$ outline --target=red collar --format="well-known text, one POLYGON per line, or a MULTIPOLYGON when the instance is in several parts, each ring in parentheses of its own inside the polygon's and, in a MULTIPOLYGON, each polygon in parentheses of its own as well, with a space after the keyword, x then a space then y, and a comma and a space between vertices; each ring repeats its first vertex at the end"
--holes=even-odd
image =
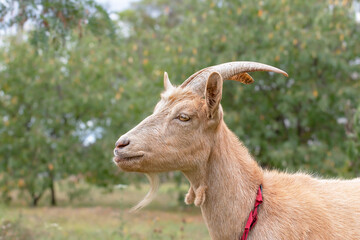
POLYGON ((257 221, 258 208, 261 203, 263 202, 262 191, 262 186, 261 183, 257 192, 256 200, 255 202, 254 209, 250 212, 249 217, 246 224, 244 232, 240 240, 246 240, 248 236, 249 232, 255 225, 257 221))

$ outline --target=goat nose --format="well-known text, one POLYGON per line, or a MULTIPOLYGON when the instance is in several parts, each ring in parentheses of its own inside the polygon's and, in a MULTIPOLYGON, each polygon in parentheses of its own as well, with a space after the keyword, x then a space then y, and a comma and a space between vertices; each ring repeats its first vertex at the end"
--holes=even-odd
POLYGON ((120 137, 120 139, 116 142, 115 146, 117 147, 115 148, 121 148, 126 146, 130 144, 130 140, 126 137, 120 137))

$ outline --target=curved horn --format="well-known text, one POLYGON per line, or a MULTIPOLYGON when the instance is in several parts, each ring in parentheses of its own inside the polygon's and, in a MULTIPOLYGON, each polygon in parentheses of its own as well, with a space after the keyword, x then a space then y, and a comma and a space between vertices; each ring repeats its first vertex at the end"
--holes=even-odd
POLYGON ((247 74, 247 72, 263 71, 273 72, 282 74, 287 77, 288 75, 287 73, 277 68, 264 64, 256 62, 240 61, 235 62, 230 62, 205 68, 197 72, 192 75, 186 80, 185 80, 181 86, 182 88, 189 87, 193 89, 197 94, 203 95, 206 83, 208 78, 212 72, 217 72, 221 75, 224 80, 233 80, 241 82, 245 84, 249 84, 253 82, 253 80, 250 75, 247 74))

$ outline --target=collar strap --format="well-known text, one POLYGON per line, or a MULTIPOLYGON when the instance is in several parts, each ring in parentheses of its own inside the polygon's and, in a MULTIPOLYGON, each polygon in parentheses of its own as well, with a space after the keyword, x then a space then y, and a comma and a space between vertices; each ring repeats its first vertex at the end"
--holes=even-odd
POLYGON ((263 202, 262 191, 262 186, 261 183, 258 189, 255 203, 254 208, 250 213, 246 224, 244 232, 240 240, 246 240, 248 237, 249 233, 251 230, 255 225, 257 221, 258 215, 257 217, 258 212, 258 208, 261 203, 263 202))

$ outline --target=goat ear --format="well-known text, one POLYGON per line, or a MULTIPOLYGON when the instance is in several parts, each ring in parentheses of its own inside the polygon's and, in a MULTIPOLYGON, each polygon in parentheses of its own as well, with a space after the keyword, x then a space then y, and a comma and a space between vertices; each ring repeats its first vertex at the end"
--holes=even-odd
POLYGON ((218 72, 212 72, 207 80, 205 93, 205 97, 207 108, 207 117, 212 119, 214 115, 218 109, 222 96, 222 90, 223 80, 221 76, 218 72))
POLYGON ((164 72, 164 86, 166 92, 168 90, 174 88, 169 79, 167 72, 164 72))

